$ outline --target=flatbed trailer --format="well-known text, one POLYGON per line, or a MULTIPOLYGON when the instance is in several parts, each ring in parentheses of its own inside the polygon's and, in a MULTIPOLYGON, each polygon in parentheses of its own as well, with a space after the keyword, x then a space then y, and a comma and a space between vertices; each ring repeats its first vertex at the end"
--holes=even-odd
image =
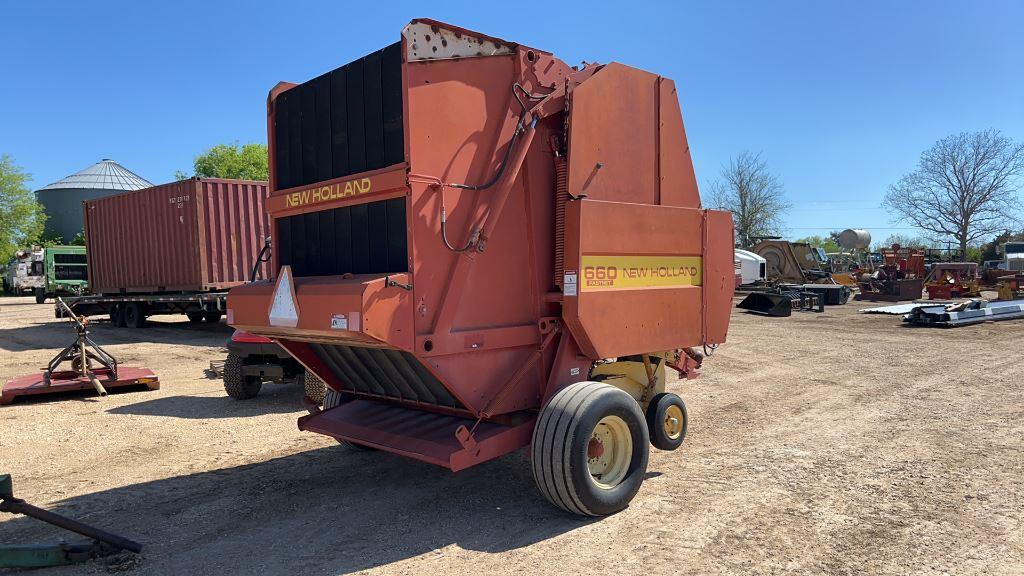
MULTIPOLYGON (((220 321, 226 309, 227 291, 216 292, 184 293, 91 295, 64 299, 66 304, 78 316, 107 316, 116 327, 140 328, 145 326, 146 319, 152 316, 162 315, 183 314, 187 316, 190 322, 200 322, 215 323, 220 321)), ((55 306, 55 317, 60 318, 64 314, 60 306, 55 306)))

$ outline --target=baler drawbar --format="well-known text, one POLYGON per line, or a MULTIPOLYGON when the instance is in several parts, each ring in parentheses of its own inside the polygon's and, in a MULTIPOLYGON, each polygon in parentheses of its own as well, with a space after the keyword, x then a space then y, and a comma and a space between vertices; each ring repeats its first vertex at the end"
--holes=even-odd
POLYGON ((684 439, 688 415, 680 397, 665 391, 668 367, 695 378, 702 356, 693 349, 725 342, 734 284, 732 220, 728 212, 702 209, 674 83, 666 78, 616 63, 571 68, 552 54, 431 20, 414 20, 402 30, 401 41, 302 84, 278 83, 267 98, 274 279, 231 289, 227 321, 240 330, 271 337, 328 387, 323 407, 299 419, 299 427, 353 444, 397 453, 458 471, 529 445, 534 476, 543 495, 560 508, 583 515, 607 515, 626 507, 643 482, 650 447, 674 450, 684 439))

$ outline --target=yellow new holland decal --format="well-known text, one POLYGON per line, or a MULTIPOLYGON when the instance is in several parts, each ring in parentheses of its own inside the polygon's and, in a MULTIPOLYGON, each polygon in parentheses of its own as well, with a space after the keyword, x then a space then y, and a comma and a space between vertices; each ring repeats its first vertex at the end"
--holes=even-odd
POLYGON ((580 287, 580 291, 592 291, 612 289, 676 286, 702 286, 702 258, 698 256, 640 256, 618 255, 586 255, 582 257, 580 287))
POLYGON ((290 208, 353 196, 370 192, 372 188, 371 178, 362 178, 323 186, 319 186, 291 193, 286 196, 286 207, 290 208))

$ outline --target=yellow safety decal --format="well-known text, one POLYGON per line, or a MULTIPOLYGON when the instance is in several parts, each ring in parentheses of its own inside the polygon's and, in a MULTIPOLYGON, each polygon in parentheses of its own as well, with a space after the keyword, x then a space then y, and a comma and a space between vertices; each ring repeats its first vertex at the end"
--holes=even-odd
POLYGON ((327 185, 314 187, 290 193, 286 197, 286 207, 289 208, 344 198, 367 193, 372 191, 372 182, 370 178, 363 178, 327 185))
POLYGON ((582 257, 581 268, 580 291, 592 291, 612 289, 675 286, 702 286, 702 258, 698 256, 642 256, 620 255, 586 255, 582 257))

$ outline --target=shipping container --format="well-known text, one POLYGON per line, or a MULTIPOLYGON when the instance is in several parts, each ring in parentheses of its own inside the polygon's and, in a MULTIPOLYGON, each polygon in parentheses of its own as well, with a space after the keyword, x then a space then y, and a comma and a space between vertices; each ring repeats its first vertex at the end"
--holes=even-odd
MULTIPOLYGON (((90 291, 94 294, 152 294, 225 290, 248 281, 255 261, 271 229, 265 206, 268 190, 267 182, 200 178, 193 178, 135 191, 83 202, 90 291)), ((261 264, 260 277, 266 277, 267 265, 261 264)))

